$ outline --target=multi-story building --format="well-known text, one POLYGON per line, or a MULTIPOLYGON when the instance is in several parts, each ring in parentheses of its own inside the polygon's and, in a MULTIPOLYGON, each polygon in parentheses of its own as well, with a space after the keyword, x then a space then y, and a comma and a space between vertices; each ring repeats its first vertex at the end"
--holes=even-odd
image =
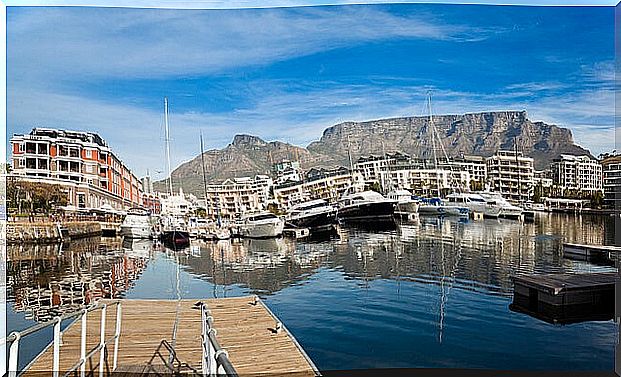
POLYGON ((464 171, 468 173, 470 180, 477 184, 481 190, 483 189, 487 179, 487 165, 484 157, 480 156, 463 155, 457 158, 451 159, 449 163, 440 163, 438 167, 458 171, 464 171))
POLYGON ((411 157, 405 153, 397 152, 392 153, 388 153, 382 156, 373 155, 360 157, 356 162, 354 166, 354 171, 362 175, 365 185, 369 186, 378 183, 383 186, 381 180, 381 172, 386 170, 388 167, 396 165, 402 165, 411 163, 411 157))
POLYGON ((41 128, 34 128, 29 134, 13 136, 11 140, 12 147, 13 175, 18 179, 57 184, 67 191, 69 204, 81 208, 98 208, 106 204, 116 209, 125 209, 142 205, 142 185, 140 181, 122 161, 113 153, 105 140, 95 133, 41 128))
POLYGON ((533 158, 525 157, 522 152, 499 150, 492 156, 486 159, 488 179, 492 190, 500 193, 506 198, 515 202, 528 201, 533 192, 534 176, 534 162, 533 158))
POLYGON ((621 153, 620 155, 612 156, 606 158, 601 161, 603 172, 603 187, 605 204, 615 208, 621 208, 621 153))
POLYGON ((417 195, 426 196, 436 196, 456 189, 461 190, 465 190, 469 188, 470 180, 470 175, 467 171, 452 169, 432 169, 418 168, 414 166, 409 167, 403 166, 395 166, 381 172, 382 180, 390 190, 395 189, 405 189, 417 195))
POLYGON ((272 166, 272 171, 275 178, 274 184, 278 185, 280 184, 284 184, 288 182, 298 182, 302 181, 302 172, 299 161, 294 161, 284 160, 277 163, 272 166))
POLYGON ((309 200, 316 199, 323 199, 330 203, 336 203, 342 194, 350 187, 357 191, 361 191, 364 187, 364 183, 362 175, 358 172, 350 173, 349 169, 342 167, 331 168, 333 169, 317 168, 312 168, 306 174, 302 182, 291 182, 286 184, 274 186, 274 197, 280 208, 285 210, 298 203, 309 200))
POLYGON ((549 170, 534 170, 534 180, 533 182, 534 186, 541 185, 541 187, 546 188, 552 187, 554 183, 552 176, 552 172, 549 170))
POLYGON ((214 218, 219 214, 223 218, 233 219, 238 214, 254 212, 267 209, 271 189, 273 182, 269 176, 263 175, 258 175, 254 177, 245 177, 228 179, 219 184, 213 184, 207 185, 207 195, 205 205, 208 216, 214 218))
POLYGON ((551 168, 553 183, 558 186, 563 190, 573 190, 584 193, 591 194, 603 191, 603 183, 602 166, 600 162, 588 156, 584 155, 580 156, 563 154, 558 158, 553 160, 550 166, 551 168))

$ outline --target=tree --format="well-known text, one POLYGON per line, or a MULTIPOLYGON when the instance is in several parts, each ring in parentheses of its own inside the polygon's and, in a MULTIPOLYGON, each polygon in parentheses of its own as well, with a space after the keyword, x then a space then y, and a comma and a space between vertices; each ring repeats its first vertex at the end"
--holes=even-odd
POLYGON ((601 191, 597 191, 591 195, 590 199, 590 203, 592 208, 601 208, 602 204, 603 204, 604 198, 603 194, 601 191))
POLYGON ((22 213, 27 210, 32 213, 35 212, 50 213, 52 209, 58 206, 66 206, 68 202, 67 194, 60 185, 50 184, 38 182, 33 182, 23 181, 10 177, 7 181, 7 193, 8 207, 18 211, 18 213, 22 213))
POLYGON ((378 183, 380 182, 373 182, 372 186, 371 184, 370 186, 370 190, 375 191, 379 193, 381 193, 382 189, 380 184, 378 183))
POLYGON ((201 218, 206 218, 207 216, 207 212, 205 208, 199 207, 194 210, 194 215, 201 218))

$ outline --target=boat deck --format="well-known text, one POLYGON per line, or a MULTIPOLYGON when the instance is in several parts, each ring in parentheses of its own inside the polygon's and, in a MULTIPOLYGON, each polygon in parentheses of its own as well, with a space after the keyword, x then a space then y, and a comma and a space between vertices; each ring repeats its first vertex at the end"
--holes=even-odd
MULTIPOLYGON (((208 306, 214 319, 213 326, 217 331, 217 338, 222 347, 227 351, 232 364, 240 376, 265 373, 274 374, 292 374, 296 376, 314 376, 319 374, 313 363, 285 327, 278 331, 274 330, 279 321, 260 300, 255 303, 254 296, 202 300, 208 306)), ((160 357, 168 358, 170 353, 160 346, 163 340, 174 346, 178 360, 188 365, 189 369, 201 370, 201 311, 194 306, 199 300, 122 300, 122 320, 118 355, 117 372, 134 372, 144 371, 147 365, 152 365, 154 370, 161 369, 164 364, 160 357), (177 330, 175 340, 172 333, 176 323, 177 330)), ((81 325, 79 319, 64 330, 60 352, 60 371, 66 371, 80 359, 80 339, 81 325)), ((91 349, 99 343, 100 312, 92 312, 87 319, 87 349, 91 349)), ((33 364, 27 372, 48 371, 52 370, 52 351, 50 346, 33 364)), ((115 330, 115 306, 111 306, 106 316, 106 338, 112 338, 115 330)), ((99 366, 99 352, 87 362, 87 371, 97 371, 99 366)), ((106 372, 112 369, 113 350, 110 346, 105 367, 106 372)))

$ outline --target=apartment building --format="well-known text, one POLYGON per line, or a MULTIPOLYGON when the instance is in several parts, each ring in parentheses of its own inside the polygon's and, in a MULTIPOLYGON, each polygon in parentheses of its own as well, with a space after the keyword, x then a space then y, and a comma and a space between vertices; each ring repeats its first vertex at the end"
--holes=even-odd
POLYGON ((604 199, 606 204, 615 208, 621 208, 621 155, 617 155, 615 156, 611 156, 606 158, 601 161, 603 176, 603 183, 604 199))
POLYGON ((420 168, 416 166, 395 166, 381 172, 383 182, 385 182, 387 191, 398 189, 405 189, 417 195, 424 196, 437 196, 441 194, 455 189, 464 190, 468 190, 471 178, 467 171, 454 169, 432 169, 420 168))
POLYGON ((118 210, 125 209, 142 205, 142 183, 110 148, 105 140, 95 133, 43 128, 35 128, 27 135, 14 135, 11 139, 13 170, 12 175, 19 179, 57 184, 67 191, 69 204, 81 208, 98 208, 107 204, 118 210))
POLYGON ((506 198, 515 202, 528 201, 533 192, 534 184, 534 162, 533 158, 525 157, 522 152, 499 150, 492 156, 486 159, 488 181, 493 191, 500 193, 506 198))
POLYGON ((318 199, 323 199, 330 203, 336 203, 340 197, 351 186, 353 190, 360 191, 364 188, 364 182, 362 174, 355 172, 353 174, 347 169, 343 167, 336 167, 331 169, 321 168, 312 168, 305 174, 303 182, 291 182, 281 185, 274 186, 274 197, 280 208, 285 210, 296 204, 309 200, 318 199))
POLYGON ((438 165, 441 168, 458 171, 464 171, 468 173, 470 180, 484 186, 487 179, 487 165, 484 157, 480 156, 463 155, 453 159, 451 159, 449 163, 442 163, 438 165))
POLYGON ((229 219, 234 219, 236 214, 241 214, 254 212, 267 209, 271 188, 273 185, 273 181, 269 176, 263 175, 258 175, 254 177, 244 177, 228 179, 219 184, 213 184, 207 185, 207 195, 205 205, 208 216, 214 218, 219 214, 222 218, 229 219))
POLYGON ((360 157, 354 165, 354 171, 362 175, 365 185, 369 186, 378 183, 382 184, 381 179, 381 172, 386 170, 391 166, 408 164, 411 163, 411 157, 405 153, 397 152, 392 153, 387 153, 382 156, 373 155, 360 157))
POLYGON ((580 156, 563 154, 559 158, 552 160, 551 167, 553 183, 564 190, 574 190, 585 193, 590 194, 603 191, 603 173, 601 163, 595 159, 585 155, 580 156))

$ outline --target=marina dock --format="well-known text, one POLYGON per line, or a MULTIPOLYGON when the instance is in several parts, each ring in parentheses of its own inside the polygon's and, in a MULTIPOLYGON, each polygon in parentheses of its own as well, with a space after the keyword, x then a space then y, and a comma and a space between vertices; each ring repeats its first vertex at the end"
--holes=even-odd
POLYGON ((604 259, 609 260, 613 260, 621 251, 621 247, 613 246, 592 245, 571 243, 563 243, 563 257, 570 259, 587 261, 594 260, 600 260, 604 259))
MULTIPOLYGON (((199 303, 205 303, 213 319, 212 325, 217 341, 226 352, 232 365, 240 376, 265 373, 274 374, 292 374, 296 376, 319 376, 317 368, 299 345, 293 336, 261 301, 253 296, 246 297, 199 300, 118 300, 121 304, 121 320, 118 341, 118 359, 114 370, 115 358, 112 343, 107 348, 104 371, 135 373, 166 370, 165 360, 173 360, 179 370, 192 373, 200 372, 203 354, 201 336, 203 319, 199 303)), ((59 371, 67 371, 80 360, 81 348, 81 322, 79 318, 64 330, 60 350, 59 371)), ((94 349, 100 342, 101 312, 92 312, 87 317, 87 350, 94 349)), ((49 346, 31 365, 27 372, 51 371, 53 363, 53 347, 49 346)), ((110 303, 106 317, 105 329, 106 339, 114 339, 116 327, 116 306, 108 299, 101 303, 110 303)), ((86 363, 86 371, 98 371, 100 363, 100 353, 96 352, 86 363)))
POLYGON ((614 316, 615 294, 615 285, 618 280, 618 274, 614 272, 600 272, 598 273, 564 274, 539 274, 521 275, 513 277, 514 287, 514 297, 510 309, 528 314, 548 322, 557 323, 570 323, 588 320, 609 320, 614 316))

